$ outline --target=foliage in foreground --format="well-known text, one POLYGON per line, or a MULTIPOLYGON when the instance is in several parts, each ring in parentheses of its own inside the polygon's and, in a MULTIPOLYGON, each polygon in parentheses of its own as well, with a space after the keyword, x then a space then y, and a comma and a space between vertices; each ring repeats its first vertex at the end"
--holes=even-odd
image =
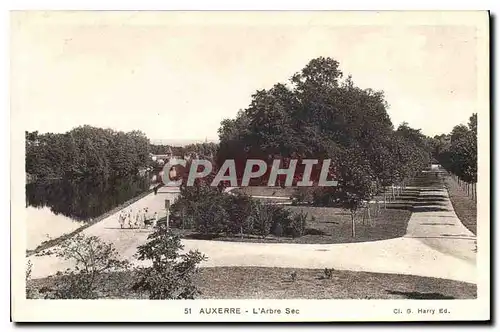
POLYGON ((111 243, 106 243, 96 236, 87 236, 79 234, 63 242, 50 253, 72 264, 71 268, 57 274, 60 277, 53 288, 39 290, 46 298, 63 299, 89 299, 98 298, 97 286, 107 273, 127 269, 130 263, 126 260, 120 260, 117 251, 111 243))
MULTIPOLYGON (((60 247, 47 254, 53 254, 67 262, 71 263, 73 267, 63 272, 58 272, 50 286, 37 289, 30 283, 32 264, 28 261, 26 273, 26 298, 62 299, 93 299, 100 298, 103 294, 99 287, 106 284, 106 278, 111 272, 130 271, 134 278, 131 289, 142 294, 146 293, 150 299, 193 299, 199 292, 193 280, 199 263, 207 258, 198 251, 190 251, 182 254, 183 247, 179 239, 162 225, 148 237, 148 242, 138 248, 138 259, 151 263, 146 267, 141 267, 130 270, 130 264, 125 260, 119 260, 116 250, 111 243, 106 243, 94 236, 87 236, 80 234, 62 243, 60 247)), ((129 288, 129 284, 121 286, 129 288)))
POLYGON ((193 280, 193 278, 197 272, 197 265, 207 258, 198 251, 190 251, 186 253, 180 253, 183 249, 180 239, 164 226, 160 225, 158 229, 148 237, 149 241, 138 248, 138 256, 139 260, 146 260, 151 262, 151 266, 140 268, 137 271, 137 280, 133 286, 133 290, 147 293, 150 299, 194 299, 199 292, 193 280))

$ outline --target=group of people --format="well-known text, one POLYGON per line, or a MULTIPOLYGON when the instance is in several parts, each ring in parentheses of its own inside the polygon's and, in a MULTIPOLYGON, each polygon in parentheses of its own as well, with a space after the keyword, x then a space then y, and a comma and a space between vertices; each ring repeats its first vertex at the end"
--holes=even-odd
POLYGON ((148 211, 148 208, 144 208, 134 212, 131 208, 128 212, 123 210, 120 213, 118 220, 121 228, 141 228, 156 227, 158 220, 158 213, 156 212, 151 216, 148 211))

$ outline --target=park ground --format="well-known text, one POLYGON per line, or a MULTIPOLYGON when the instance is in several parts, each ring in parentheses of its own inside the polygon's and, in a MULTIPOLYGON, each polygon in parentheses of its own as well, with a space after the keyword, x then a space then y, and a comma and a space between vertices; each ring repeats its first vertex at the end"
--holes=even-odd
MULTIPOLYGON (((381 213, 405 213, 403 218, 391 221, 385 218, 377 220, 363 232, 363 228, 358 228, 358 235, 362 238, 361 242, 348 240, 350 218, 339 212, 321 215, 322 208, 316 208, 316 224, 307 224, 311 229, 322 230, 324 234, 309 234, 317 239, 329 237, 327 242, 319 241, 313 243, 256 243, 184 239, 186 249, 198 249, 209 257, 208 261, 203 263, 197 283, 202 291, 201 298, 422 298, 443 299, 476 297, 475 235, 461 223, 454 211, 453 190, 444 188, 447 179, 434 174, 424 173, 420 179, 381 213), (323 277, 323 268, 333 268, 335 272, 331 280, 323 277), (297 272, 297 280, 291 281, 291 272, 297 272)), ((105 241, 113 241, 122 257, 131 259, 137 245, 144 243, 148 233, 126 231, 110 226, 116 221, 109 219, 88 228, 85 232, 102 237, 105 241)), ((31 256, 34 268, 33 283, 53 283, 56 277, 47 277, 67 267, 50 257, 31 256)), ((103 297, 117 297, 116 290, 128 298, 138 298, 141 294, 132 294, 124 289, 132 277, 132 272, 111 275, 104 285, 100 285, 103 297)), ((473 227, 473 222, 469 220, 469 227, 473 227)))
MULTIPOLYGON (((476 284, 436 278, 430 278, 408 275, 388 274, 335 270, 330 280, 325 277, 323 270, 317 269, 301 269, 258 267, 209 267, 201 268, 195 281, 201 293, 196 298, 203 299, 469 299, 476 298, 476 284), (297 275, 296 279, 292 280, 291 276, 294 271, 297 275)), ((99 297, 109 299, 147 299, 147 294, 141 294, 132 290, 134 279, 133 272, 110 273, 98 287, 99 297)), ((49 288, 53 285, 57 277, 32 280, 30 284, 38 289, 49 288)))

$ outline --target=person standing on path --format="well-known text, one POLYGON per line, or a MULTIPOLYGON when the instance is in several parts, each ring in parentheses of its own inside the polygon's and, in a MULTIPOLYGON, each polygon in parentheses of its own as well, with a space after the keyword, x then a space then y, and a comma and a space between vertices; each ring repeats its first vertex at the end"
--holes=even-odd
POLYGON ((156 228, 157 226, 158 218, 158 214, 159 213, 155 212, 153 218, 153 228, 156 228))
POLYGON ((122 210, 119 215, 118 219, 120 226, 121 229, 123 229, 124 225, 124 214, 122 210))
POLYGON ((132 222, 133 222, 132 218, 133 214, 132 216, 132 211, 131 209, 127 217, 128 218, 128 222, 129 228, 132 228, 132 222))
POLYGON ((136 228, 140 228, 140 223, 141 215, 140 211, 137 211, 136 215, 135 216, 135 226, 136 228))
POLYGON ((148 209, 146 206, 143 211, 142 226, 142 228, 146 228, 146 225, 149 219, 148 214, 148 209))

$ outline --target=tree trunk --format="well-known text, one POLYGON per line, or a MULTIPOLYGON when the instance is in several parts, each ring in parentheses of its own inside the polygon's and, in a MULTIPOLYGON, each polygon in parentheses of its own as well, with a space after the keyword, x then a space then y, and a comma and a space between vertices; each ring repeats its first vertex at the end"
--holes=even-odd
POLYGON ((352 237, 354 238, 356 236, 355 223, 355 212, 351 211, 351 215, 352 229, 352 237))
POLYGON ((362 225, 365 225, 366 207, 367 206, 364 206, 362 212, 362 225))
POLYGON ((182 220, 182 229, 185 229, 186 228, 185 221, 185 208, 182 208, 182 212, 181 216, 182 220))
POLYGON ((368 217, 369 225, 372 225, 371 215, 370 208, 370 203, 368 203, 368 208, 367 213, 368 211, 368 217))

